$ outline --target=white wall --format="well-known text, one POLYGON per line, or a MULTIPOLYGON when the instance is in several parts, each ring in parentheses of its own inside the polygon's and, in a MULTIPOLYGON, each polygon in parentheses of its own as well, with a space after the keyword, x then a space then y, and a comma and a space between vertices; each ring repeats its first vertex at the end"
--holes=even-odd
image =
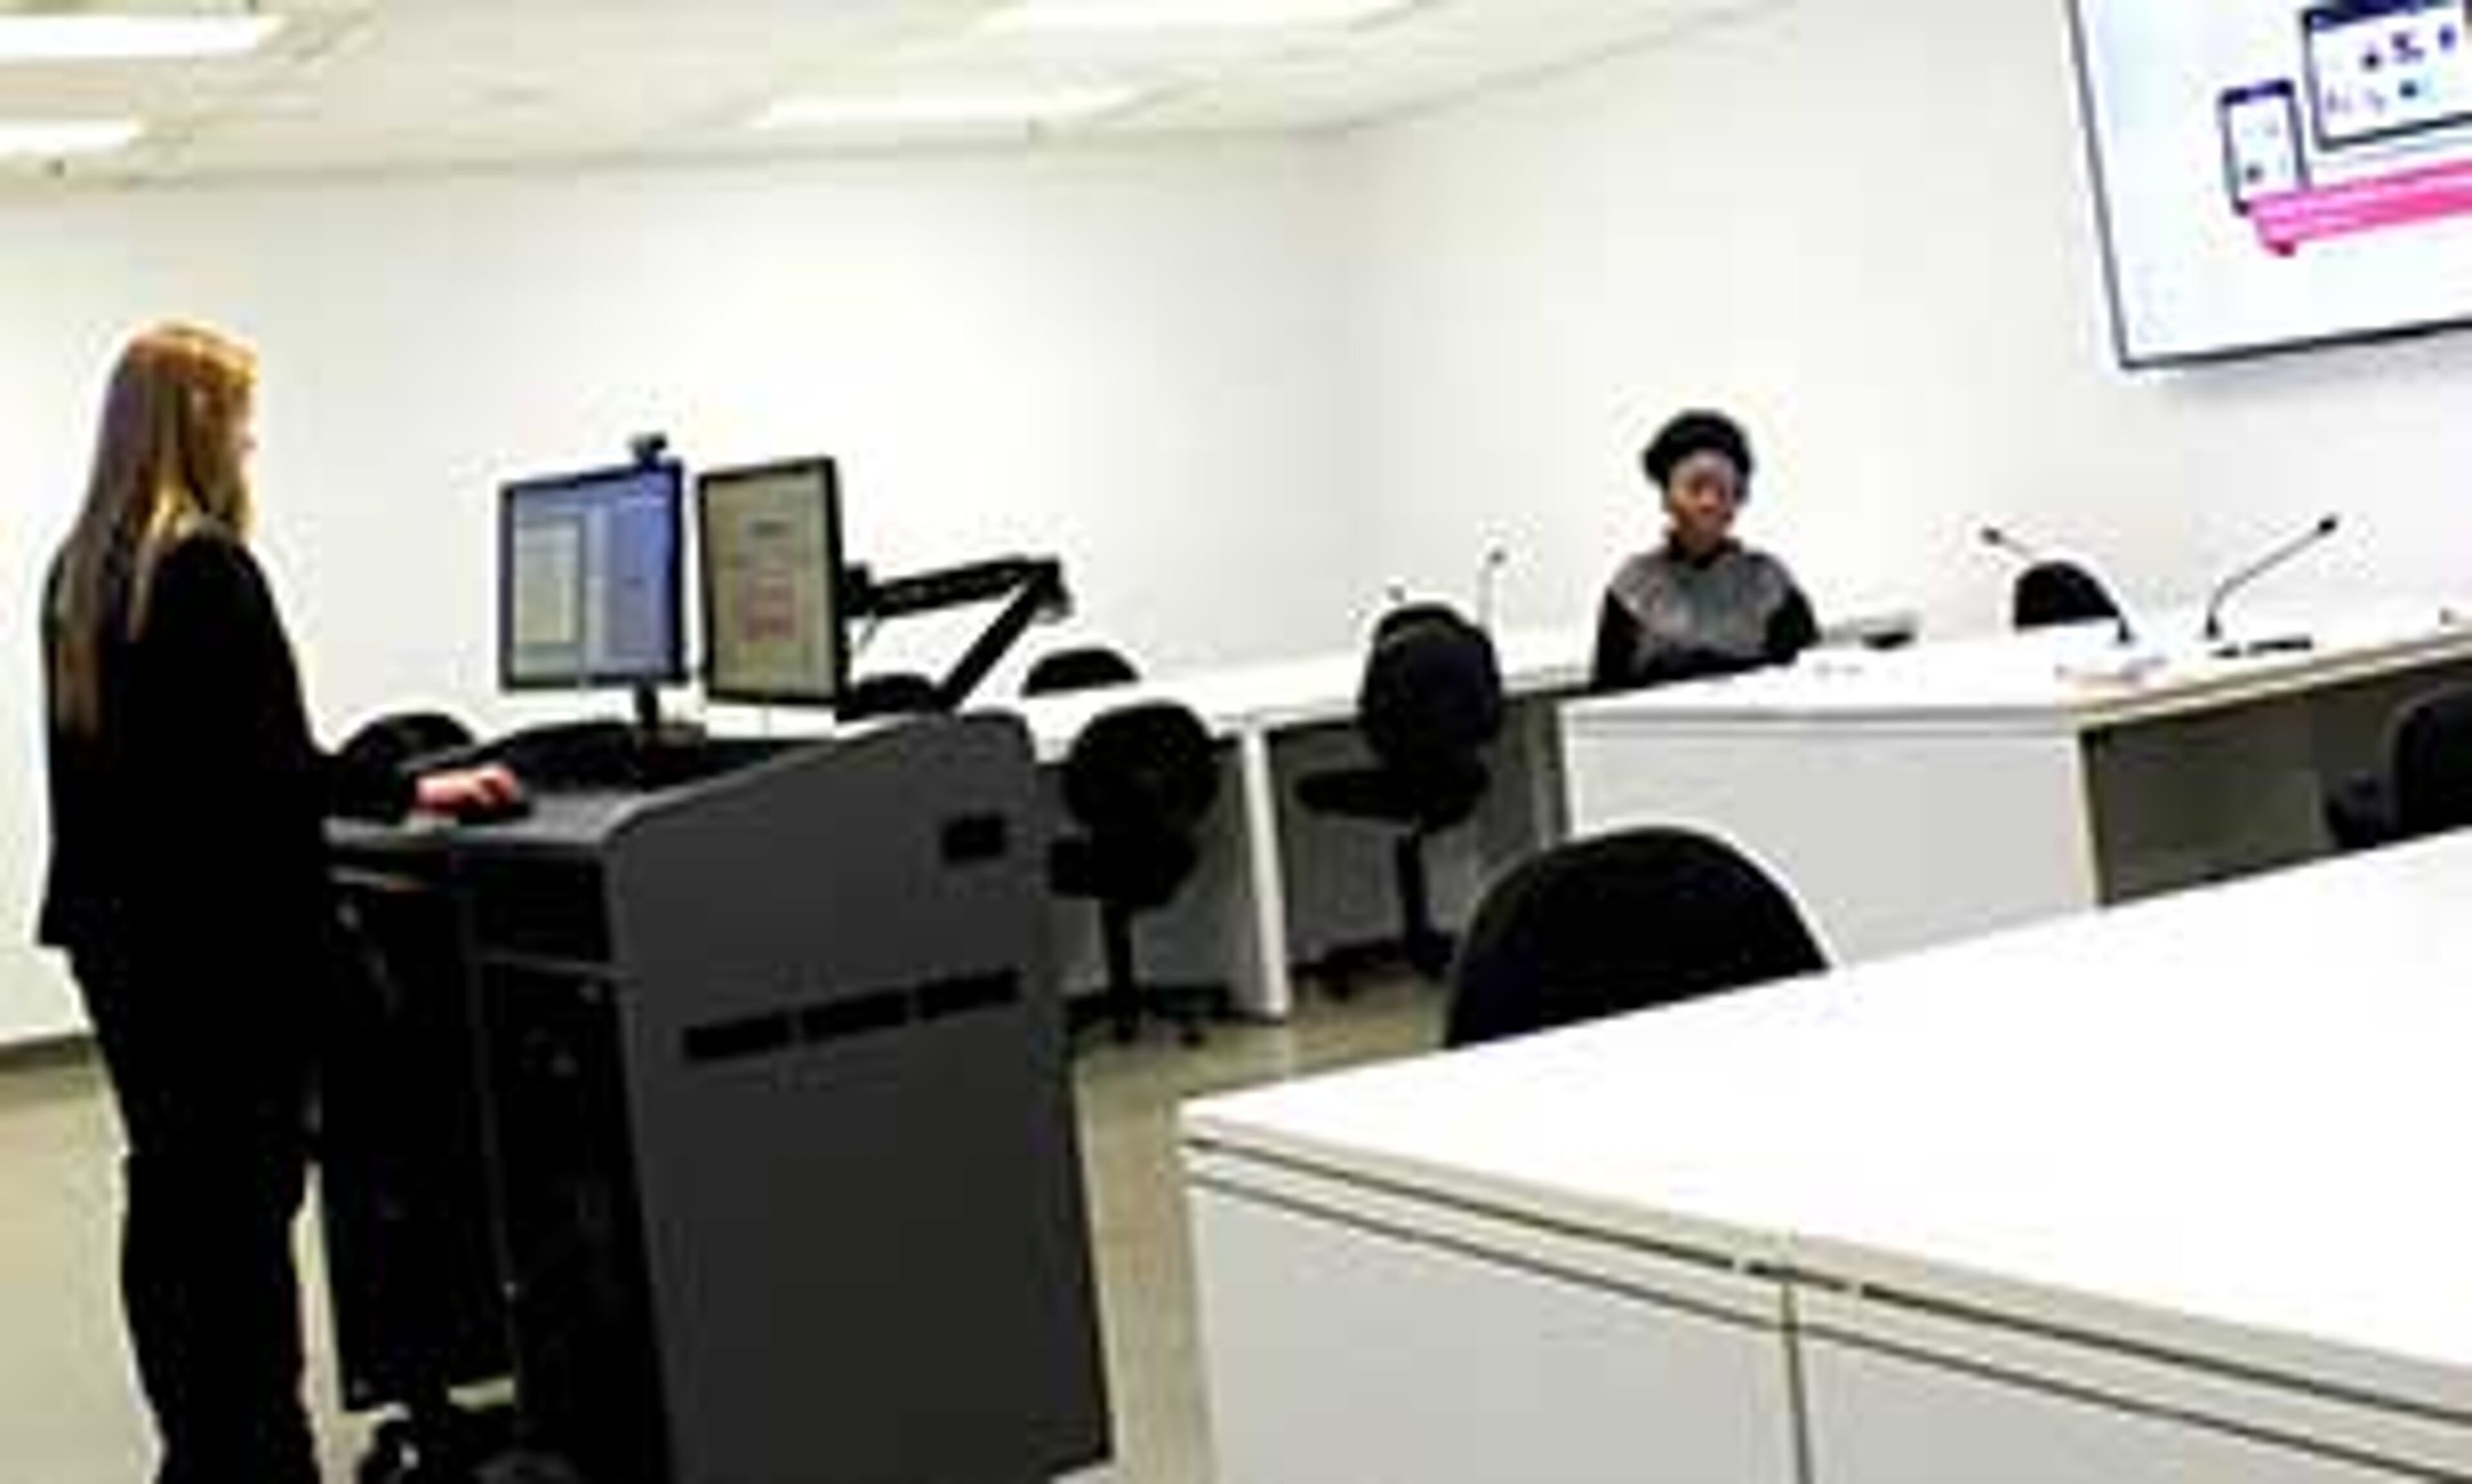
POLYGON ((1398 576, 1459 592, 1484 542, 1506 537, 1520 556, 1504 592, 1513 620, 1584 622, 1620 554, 1652 539, 1659 524, 1632 456, 1665 412, 1714 401, 1744 412, 1765 454, 1749 533, 1790 557, 1825 609, 1916 605, 1942 629, 1995 621, 2008 575, 1971 543, 1987 518, 2092 555, 2137 604, 2182 603, 2224 564, 2331 508, 2355 517, 2341 548, 2282 580, 2277 592, 2472 591, 2472 335, 2150 378, 2114 370, 2062 0, 1798 0, 1616 62, 1354 138, 1345 147, 1354 483, 1367 492, 1367 581, 1398 576))
MULTIPOLYGON (((1609 569, 1657 525, 1631 460, 1656 418, 1689 401, 1741 409, 1765 448, 1751 533, 1789 555, 1827 610, 1915 605, 1941 628, 1991 622, 2008 577, 1971 540, 1986 519, 2090 554, 2142 607, 2185 601, 2210 572, 2328 507, 2355 518, 2341 548, 2283 582, 2286 593, 2472 589, 2472 335, 2153 378, 2113 370, 2060 0, 1796 0, 1626 59, 1342 139, 1065 155, 70 197, 0 207, 0 903, 31 904, 41 856, 33 634, 35 577, 69 508, 103 368, 127 329, 168 313, 228 323, 266 351, 265 533, 325 727, 419 698, 505 720, 490 694, 491 489, 503 474, 597 460, 637 428, 665 427, 702 463, 826 448, 845 459, 856 550, 893 568, 1024 546, 1069 558, 1094 628, 1165 670, 1352 643, 1372 595, 1391 579, 1463 597, 1487 543, 1512 548, 1504 613, 1514 624, 1585 624, 1609 569)), ((65 1008, 58 979, 0 923, 0 1042, 65 1008)))
POLYGON ((59 976, 24 944, 43 855, 34 600, 44 556, 71 513, 105 369, 127 331, 164 315, 195 317, 237 330, 264 353, 259 476, 266 547, 325 730, 413 700, 438 700, 494 724, 511 714, 492 696, 494 486, 504 475, 585 465, 618 454, 631 432, 660 427, 698 463, 828 450, 844 459, 852 555, 896 570, 1025 549, 1061 554, 1082 599, 1083 627, 1164 669, 1343 643, 1357 602, 1339 487, 1327 156, 1308 145, 1270 144, 1003 159, 925 158, 840 165, 58 197, 0 208, 0 1041, 60 1024, 69 1002, 59 976))

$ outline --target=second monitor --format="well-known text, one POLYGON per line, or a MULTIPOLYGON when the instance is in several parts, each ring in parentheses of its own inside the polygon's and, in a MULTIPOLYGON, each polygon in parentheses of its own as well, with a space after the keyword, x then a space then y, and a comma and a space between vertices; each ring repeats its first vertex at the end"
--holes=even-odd
POLYGON ((706 652, 706 691, 711 699, 757 704, 831 705, 840 698, 847 670, 846 620, 841 590, 843 569, 837 466, 821 458, 703 473, 699 480, 698 511, 706 652))

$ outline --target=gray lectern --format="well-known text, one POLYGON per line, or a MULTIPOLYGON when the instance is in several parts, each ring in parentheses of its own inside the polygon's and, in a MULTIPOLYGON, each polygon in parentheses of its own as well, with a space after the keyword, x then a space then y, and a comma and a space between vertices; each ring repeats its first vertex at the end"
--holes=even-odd
MULTIPOLYGON (((1103 1460, 1107 1420, 1061 1004, 1052 959, 1034 759, 1016 722, 918 721, 859 741, 808 744, 657 793, 543 795, 531 818, 481 830, 338 833, 338 864, 362 883, 430 880, 458 904, 473 1066, 439 1072, 477 1083, 506 1325, 523 1436, 605 1484, 1026 1484, 1103 1460)), ((384 1264, 338 1241, 338 1264, 382 1290, 384 1264)), ((338 1290, 338 1324, 350 1335, 350 1294, 338 1290)), ((363 1322, 361 1351, 388 1348, 363 1322)))

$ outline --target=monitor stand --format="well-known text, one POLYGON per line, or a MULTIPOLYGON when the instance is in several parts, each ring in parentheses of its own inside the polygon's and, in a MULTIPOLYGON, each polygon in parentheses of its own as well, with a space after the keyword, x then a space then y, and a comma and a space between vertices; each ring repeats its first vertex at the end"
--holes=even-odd
POLYGON ((650 684, 631 687, 633 724, 631 735, 632 773, 634 786, 654 790, 701 781, 738 768, 771 755, 774 748, 761 745, 715 744, 699 723, 681 719, 664 719, 657 689, 650 684))
POLYGON ((648 766, 665 752, 696 749, 704 740, 703 728, 691 721, 663 718, 658 688, 641 684, 631 687, 632 714, 631 748, 648 766))

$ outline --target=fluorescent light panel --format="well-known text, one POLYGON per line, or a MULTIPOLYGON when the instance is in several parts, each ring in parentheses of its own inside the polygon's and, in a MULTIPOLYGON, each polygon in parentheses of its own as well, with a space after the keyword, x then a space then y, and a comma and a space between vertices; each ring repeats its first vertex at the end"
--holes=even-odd
POLYGON ((236 57, 255 52, 284 27, 282 17, 255 14, 43 13, 39 14, 0 14, 0 65, 202 59, 236 57))
POLYGON ((949 92, 925 91, 784 99, 758 118, 757 127, 769 130, 817 129, 821 130, 939 126, 966 127, 1067 123, 1113 111, 1138 100, 1139 90, 1127 86, 1090 86, 1065 89, 949 92))
POLYGON ((0 120, 0 160, 52 160, 114 153, 135 143, 144 134, 144 124, 131 120, 31 121, 0 120))
POLYGON ((1344 27, 1408 9, 1419 0, 1021 0, 1018 4, 992 13, 985 23, 987 30, 1009 33, 1141 34, 1238 33, 1344 27))

